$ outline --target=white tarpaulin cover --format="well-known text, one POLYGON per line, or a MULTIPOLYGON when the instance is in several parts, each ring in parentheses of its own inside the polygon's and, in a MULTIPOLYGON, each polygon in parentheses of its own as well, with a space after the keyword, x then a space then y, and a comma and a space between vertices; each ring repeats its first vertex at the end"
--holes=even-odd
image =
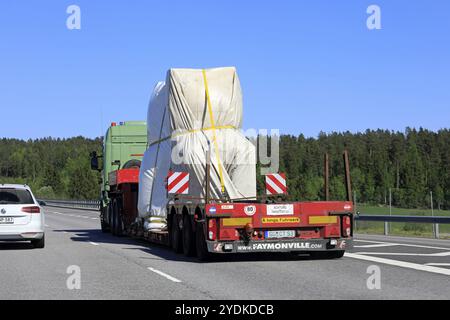
POLYGON ((208 148, 211 147, 211 196, 218 199, 224 190, 231 199, 256 198, 256 155, 255 146, 241 133, 242 121, 242 96, 240 83, 234 67, 203 70, 187 69, 172 69, 168 71, 166 81, 157 84, 149 105, 147 122, 149 147, 144 156, 140 173, 138 210, 141 218, 152 217, 165 218, 168 199, 166 187, 166 180, 169 170, 176 172, 190 172, 189 196, 204 197, 206 156, 208 148))

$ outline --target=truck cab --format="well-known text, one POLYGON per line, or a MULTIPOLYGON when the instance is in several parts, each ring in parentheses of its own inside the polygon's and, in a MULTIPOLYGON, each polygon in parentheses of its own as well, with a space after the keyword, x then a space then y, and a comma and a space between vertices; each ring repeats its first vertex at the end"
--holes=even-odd
POLYGON ((111 192, 116 192, 113 189, 116 184, 114 180, 116 177, 114 173, 120 170, 134 169, 139 168, 145 151, 147 147, 147 126, 145 121, 129 121, 117 123, 113 122, 106 132, 104 139, 102 155, 97 155, 95 151, 91 153, 91 169, 101 171, 102 175, 100 201, 101 221, 102 231, 108 232, 112 223, 109 209, 111 200, 111 192))

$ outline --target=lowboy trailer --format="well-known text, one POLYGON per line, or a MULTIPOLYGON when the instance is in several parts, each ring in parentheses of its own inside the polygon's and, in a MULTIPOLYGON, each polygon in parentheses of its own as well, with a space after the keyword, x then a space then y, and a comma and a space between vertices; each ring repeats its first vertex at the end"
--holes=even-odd
MULTIPOLYGON (((353 204, 351 200, 351 189, 349 169, 348 154, 344 151, 345 177, 347 196, 347 201, 328 201, 328 155, 325 159, 325 187, 326 201, 304 202, 287 202, 265 196, 258 200, 241 199, 237 200, 217 199, 209 197, 209 177, 210 163, 206 164, 205 198, 197 198, 186 195, 172 195, 167 205, 167 228, 157 231, 144 229, 143 219, 139 218, 137 206, 139 185, 139 167, 134 167, 116 170, 109 173, 109 189, 108 193, 109 203, 101 210, 102 231, 111 231, 114 236, 130 236, 169 246, 176 252, 189 256, 196 256, 201 260, 208 260, 214 254, 263 252, 280 252, 305 253, 324 258, 341 258, 346 250, 352 246, 353 228, 353 204)), ((206 159, 211 159, 209 153, 206 159)))

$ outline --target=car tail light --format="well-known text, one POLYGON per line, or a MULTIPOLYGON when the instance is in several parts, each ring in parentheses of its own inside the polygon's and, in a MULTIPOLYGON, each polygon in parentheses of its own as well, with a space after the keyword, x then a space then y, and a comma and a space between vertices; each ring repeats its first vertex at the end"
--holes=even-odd
POLYGON ((344 216, 343 219, 342 227, 343 231, 343 236, 346 237, 350 237, 351 235, 352 230, 351 229, 352 222, 350 216, 344 216))
POLYGON ((30 207, 24 207, 20 210, 23 212, 28 213, 40 213, 40 208, 37 206, 34 206, 30 207))
POLYGON ((214 219, 210 219, 208 222, 208 236, 209 240, 215 240, 216 238, 216 220, 214 219))

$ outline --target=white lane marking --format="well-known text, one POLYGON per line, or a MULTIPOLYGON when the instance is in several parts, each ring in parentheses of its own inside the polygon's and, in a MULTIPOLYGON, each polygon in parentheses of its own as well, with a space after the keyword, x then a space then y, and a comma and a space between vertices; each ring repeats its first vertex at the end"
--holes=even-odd
POLYGON ((43 226, 47 227, 51 227, 49 225, 46 224, 43 226))
POLYGON ((95 246, 99 246, 99 244, 94 242, 89 242, 90 244, 95 246))
POLYGON ((450 263, 427 263, 424 265, 431 266, 450 266, 450 263))
POLYGON ((437 257, 443 257, 450 256, 450 252, 432 253, 427 254, 425 253, 404 253, 386 252, 357 252, 357 254, 364 255, 380 255, 399 256, 418 256, 437 257))
POLYGON ((368 245, 356 246, 353 247, 357 248, 375 248, 382 247, 397 246, 397 244, 393 244, 387 243, 385 244, 374 244, 368 245))
POLYGON ((167 274, 163 272, 158 270, 151 267, 148 267, 149 270, 169 280, 177 283, 181 283, 182 281, 167 274))
POLYGON ((401 246, 412 247, 429 249, 444 250, 449 250, 450 248, 446 247, 440 247, 428 246, 412 244, 397 243, 385 242, 376 241, 358 240, 353 240, 356 241, 370 243, 383 244, 387 244, 401 246))
POLYGON ((362 260, 380 263, 394 266, 412 269, 422 271, 450 276, 450 269, 439 268, 437 267, 424 265, 413 263, 395 260, 375 257, 362 255, 358 254, 349 253, 345 253, 345 257, 362 260))

